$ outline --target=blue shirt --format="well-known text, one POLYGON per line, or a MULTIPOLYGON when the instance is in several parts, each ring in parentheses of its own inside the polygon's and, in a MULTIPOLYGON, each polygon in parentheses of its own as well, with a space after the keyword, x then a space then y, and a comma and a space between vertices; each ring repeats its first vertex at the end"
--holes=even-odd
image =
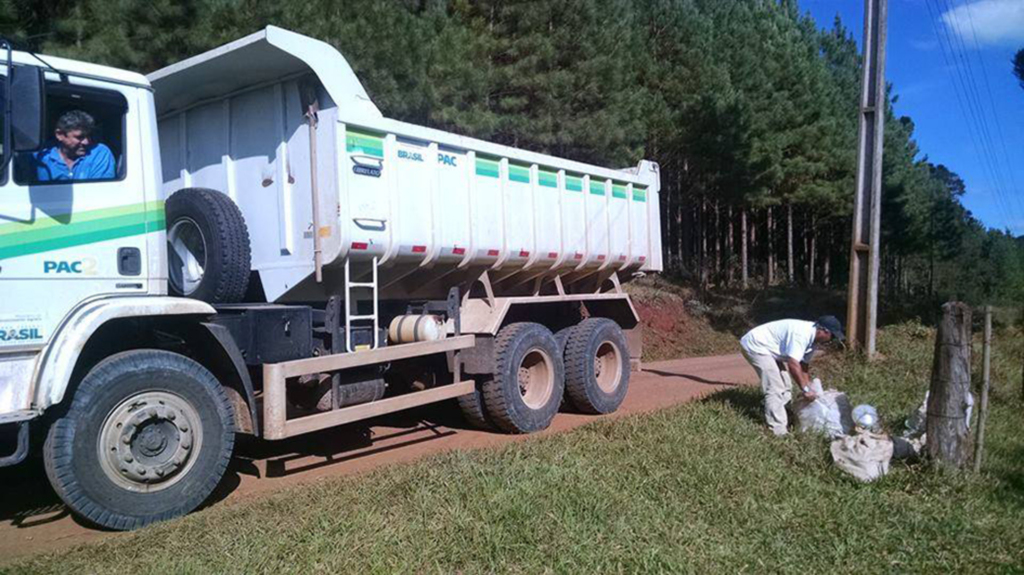
POLYGON ((108 147, 103 144, 97 144, 89 148, 86 155, 76 160, 70 169, 60 154, 59 146, 55 144, 31 155, 31 162, 34 169, 36 180, 40 182, 113 179, 116 174, 116 164, 112 153, 108 147))

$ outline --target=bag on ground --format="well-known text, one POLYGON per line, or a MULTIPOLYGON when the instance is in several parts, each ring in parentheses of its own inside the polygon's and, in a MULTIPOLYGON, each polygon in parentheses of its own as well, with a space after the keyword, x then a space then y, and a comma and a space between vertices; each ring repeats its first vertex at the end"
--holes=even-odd
POLYGON ((810 431, 825 433, 834 438, 850 433, 854 426, 851 413, 852 409, 845 394, 834 389, 824 390, 819 379, 814 379, 811 385, 812 391, 817 396, 813 401, 799 400, 795 405, 801 431, 806 432, 810 431))
POLYGON ((830 449, 834 461, 839 468, 863 482, 871 482, 885 475, 889 469, 889 462, 893 455, 893 441, 887 436, 864 431, 855 435, 842 437, 832 442, 830 449))

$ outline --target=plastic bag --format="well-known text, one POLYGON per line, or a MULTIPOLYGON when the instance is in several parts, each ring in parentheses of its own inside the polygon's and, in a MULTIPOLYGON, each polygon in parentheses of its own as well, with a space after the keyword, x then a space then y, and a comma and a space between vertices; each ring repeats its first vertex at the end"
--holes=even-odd
MULTIPOLYGON (((927 406, 930 392, 926 392, 921 405, 905 420, 905 429, 900 437, 893 437, 894 447, 893 459, 915 459, 919 458, 927 441, 926 429, 927 425, 927 406)), ((965 395, 965 424, 969 425, 974 403, 973 395, 969 392, 965 395)))
POLYGON ((811 391, 817 396, 813 401, 799 400, 795 405, 801 431, 823 432, 834 438, 849 434, 853 429, 854 425, 851 414, 852 409, 845 394, 834 389, 824 390, 819 379, 815 378, 811 384, 811 391))

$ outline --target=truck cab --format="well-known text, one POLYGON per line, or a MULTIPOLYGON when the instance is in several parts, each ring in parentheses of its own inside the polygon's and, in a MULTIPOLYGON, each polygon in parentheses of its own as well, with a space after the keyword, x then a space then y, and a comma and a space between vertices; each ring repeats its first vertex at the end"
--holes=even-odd
MULTIPOLYGON (((0 418, 5 423, 29 418, 62 399, 60 391, 47 389, 47 381, 62 377, 59 373, 85 344, 74 332, 82 332, 83 311, 110 317, 139 313, 132 305, 152 308, 166 303, 148 296, 166 296, 166 238, 152 90, 144 75, 52 57, 38 58, 22 52, 11 52, 4 70, 5 98, 3 169, 0 178, 0 418), (77 113, 93 120, 90 149, 108 149, 114 163, 109 173, 76 175, 49 173, 44 156, 60 157, 60 145, 55 134, 59 120, 77 113), (39 379, 30 377, 43 367, 52 372, 39 379), (36 386, 13 383, 36 380, 36 386)), ((183 302, 175 305, 198 312, 212 311, 199 302, 183 302)))

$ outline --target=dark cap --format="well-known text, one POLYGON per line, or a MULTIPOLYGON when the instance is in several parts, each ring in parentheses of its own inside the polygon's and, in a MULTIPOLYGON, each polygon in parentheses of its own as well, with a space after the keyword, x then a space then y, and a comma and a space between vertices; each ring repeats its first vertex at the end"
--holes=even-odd
POLYGON ((845 336, 840 321, 834 316, 828 315, 830 316, 821 316, 815 322, 817 326, 828 331, 837 339, 841 341, 845 340, 845 336))

